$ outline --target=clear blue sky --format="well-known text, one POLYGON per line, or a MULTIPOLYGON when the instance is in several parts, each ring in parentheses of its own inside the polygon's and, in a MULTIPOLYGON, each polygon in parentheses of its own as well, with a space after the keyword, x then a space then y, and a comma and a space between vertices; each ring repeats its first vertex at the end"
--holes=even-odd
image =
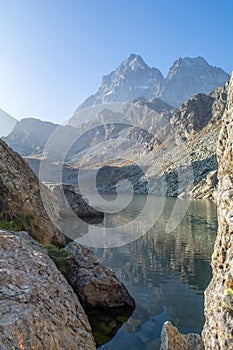
POLYGON ((131 53, 137 53, 141 55, 148 65, 158 67, 165 76, 168 69, 175 59, 186 56, 203 56, 210 64, 221 67, 230 73, 233 68, 233 0, 227 0, 109 0, 0 0, 0 107, 17 118, 33 116, 42 119, 60 122, 70 117, 76 108, 86 97, 95 92, 100 84, 102 76, 113 70, 131 53))

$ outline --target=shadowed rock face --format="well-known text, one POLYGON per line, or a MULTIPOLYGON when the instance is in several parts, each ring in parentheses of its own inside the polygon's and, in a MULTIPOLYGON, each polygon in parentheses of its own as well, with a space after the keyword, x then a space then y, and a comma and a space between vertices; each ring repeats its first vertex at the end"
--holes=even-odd
MULTIPOLYGON (((40 188, 39 181, 25 160, 20 155, 16 153, 0 139, 0 219, 12 218, 21 223, 23 228, 28 231, 31 236, 44 245, 52 243, 58 246, 64 246, 65 242, 64 237, 50 221, 43 205, 40 194, 40 190, 46 191, 47 198, 51 198, 50 203, 56 202, 56 197, 42 186, 40 188)), ((50 209, 54 215, 57 215, 55 207, 50 209)))
POLYGON ((0 334, 0 346, 2 350, 15 349, 34 349, 41 350, 45 349, 54 350, 93 350, 96 348, 87 317, 77 297, 65 279, 48 256, 46 250, 37 242, 32 239, 24 232, 19 232, 14 234, 6 231, 0 231, 0 334))
POLYGON ((70 243, 66 248, 67 252, 71 255, 73 260, 72 273, 69 278, 69 282, 79 297, 85 310, 96 308, 103 309, 110 311, 111 310, 124 309, 124 313, 127 314, 132 313, 135 307, 135 303, 125 287, 116 277, 115 273, 111 270, 103 265, 95 255, 88 249, 75 243, 70 243))
POLYGON ((233 349, 233 76, 232 76, 229 87, 227 108, 223 118, 223 123, 219 138, 217 150, 219 170, 218 171, 219 184, 218 201, 218 216, 219 228, 212 260, 213 276, 212 280, 206 291, 205 310, 206 321, 203 333, 203 338, 206 350, 228 350, 233 349))

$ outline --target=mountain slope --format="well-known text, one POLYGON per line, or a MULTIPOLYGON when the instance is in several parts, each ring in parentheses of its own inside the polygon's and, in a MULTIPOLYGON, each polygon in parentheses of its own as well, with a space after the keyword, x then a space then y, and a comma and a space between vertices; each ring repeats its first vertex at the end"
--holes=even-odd
POLYGON ((11 131, 14 127, 17 122, 17 119, 14 118, 7 113, 1 109, 0 110, 0 137, 5 136, 11 132, 11 131))
POLYGON ((38 119, 32 118, 26 118, 17 122, 15 126, 8 136, 4 137, 5 142, 13 148, 17 152, 25 156, 35 154, 40 154, 42 153, 46 143, 54 130, 58 127, 58 124, 54 124, 49 122, 45 122, 38 119))
POLYGON ((163 79, 163 75, 158 69, 149 67, 139 55, 131 54, 126 60, 122 62, 116 70, 103 77, 101 85, 96 94, 89 97, 79 108, 80 109, 86 108, 95 105, 111 102, 122 102, 131 101, 139 97, 151 98, 159 93, 163 79))
MULTIPOLYGON (((152 102, 139 99, 131 103, 125 104, 120 112, 115 113, 106 109, 96 115, 96 126, 94 121, 82 125, 83 134, 80 148, 80 139, 73 147, 72 151, 68 153, 67 164, 77 169, 81 164, 86 170, 86 174, 99 167, 97 183, 99 191, 108 192, 114 192, 119 181, 128 178, 133 185, 135 191, 142 194, 146 191, 148 179, 151 184, 151 193, 161 194, 161 182, 166 184, 166 195, 171 196, 186 195, 198 198, 211 198, 215 183, 209 186, 207 193, 203 193, 199 187, 196 192, 192 190, 213 171, 217 170, 216 145, 221 123, 221 118, 226 107, 227 85, 209 95, 197 94, 181 105, 179 110, 168 109, 161 113, 154 111, 152 102), (178 177, 186 167, 187 174, 191 176, 189 188, 182 187, 178 188, 178 177), (180 136, 180 146, 176 144, 175 134, 180 136), (82 164, 85 159, 85 165, 82 164)), ((129 187, 123 190, 128 191, 129 187)))

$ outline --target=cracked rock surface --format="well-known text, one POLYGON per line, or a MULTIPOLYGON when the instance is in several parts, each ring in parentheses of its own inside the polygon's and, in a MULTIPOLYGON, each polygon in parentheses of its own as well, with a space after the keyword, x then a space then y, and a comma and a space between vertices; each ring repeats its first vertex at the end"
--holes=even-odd
POLYGON ((211 282, 205 293, 205 311, 206 321, 203 333, 203 338, 206 350, 233 350, 233 75, 229 86, 228 101, 227 108, 223 117, 223 123, 219 138, 217 149, 218 161, 219 168, 218 171, 219 184, 218 199, 218 218, 219 228, 212 260, 213 277, 211 282))

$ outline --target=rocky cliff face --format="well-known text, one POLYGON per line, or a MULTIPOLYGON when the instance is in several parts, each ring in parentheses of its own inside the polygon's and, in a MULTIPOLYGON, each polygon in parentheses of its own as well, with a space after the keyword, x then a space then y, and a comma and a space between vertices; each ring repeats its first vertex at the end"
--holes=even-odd
POLYGON ((40 350, 44 349, 57 350, 67 349, 72 350, 80 349, 81 350, 92 350, 96 348, 92 334, 90 325, 82 307, 77 297, 65 279, 57 269, 55 265, 49 258, 45 249, 38 243, 32 239, 24 232, 19 232, 14 234, 6 231, 0 231, 0 336, 0 347, 2 350, 17 349, 35 349, 40 350))
POLYGON ((206 350, 226 350, 233 349, 233 257, 233 167, 233 75, 229 86, 228 101, 227 108, 223 118, 223 123, 218 144, 218 159, 219 169, 218 173, 219 181, 218 204, 218 215, 219 227, 214 252, 212 258, 213 278, 205 294, 205 311, 206 321, 203 333, 203 338, 206 350))
POLYGON ((94 105, 112 102, 122 102, 131 101, 139 97, 150 98, 157 95, 161 89, 161 85, 163 81, 163 76, 159 70, 155 68, 150 68, 139 55, 131 54, 116 70, 103 77, 101 85, 96 94, 89 97, 79 108, 80 109, 90 107, 94 105))
MULTIPOLYGON (((39 181, 27 163, 20 155, 16 153, 0 139, 0 219, 13 219, 20 224, 20 226, 29 232, 31 236, 44 245, 52 243, 58 246, 63 246, 66 244, 63 236, 50 221, 43 205, 40 194, 40 188, 39 181)), ((43 189, 48 197, 53 197, 50 202, 56 203, 56 197, 41 185, 41 189, 43 189)), ((54 215, 57 215, 55 208, 51 208, 54 215)))
POLYGON ((209 65, 202 57, 190 58, 180 58, 174 62, 166 78, 164 78, 160 71, 156 68, 150 68, 139 55, 131 54, 116 70, 103 77, 101 85, 96 94, 89 97, 80 105, 71 120, 81 117, 79 112, 86 108, 101 104, 112 102, 123 102, 132 101, 137 98, 142 97, 148 99, 158 97, 174 107, 179 107, 181 103, 198 93, 203 93, 208 94, 220 86, 224 85, 227 80, 229 80, 229 75, 221 69, 209 65))
POLYGON ((210 93, 218 87, 223 85, 229 78, 229 75, 225 73, 222 69, 215 67, 211 66, 201 57, 191 58, 185 57, 184 59, 180 58, 176 61, 174 63, 170 69, 168 75, 165 80, 163 86, 160 97, 166 102, 170 104, 175 107, 178 107, 183 102, 187 100, 192 96, 196 94, 201 93, 207 94, 210 93))

